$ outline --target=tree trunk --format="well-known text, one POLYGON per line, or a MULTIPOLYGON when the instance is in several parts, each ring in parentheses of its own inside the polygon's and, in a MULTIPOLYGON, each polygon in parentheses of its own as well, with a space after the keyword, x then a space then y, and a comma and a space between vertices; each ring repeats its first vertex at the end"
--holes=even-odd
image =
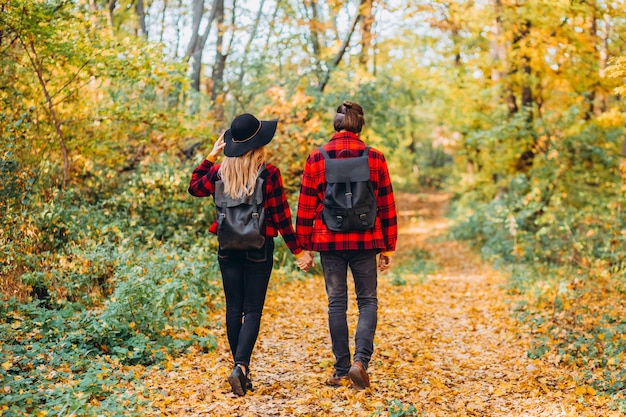
POLYGON ((245 60, 249 53, 251 48, 252 43, 256 36, 262 15, 263 10, 265 2, 265 0, 261 0, 257 14, 255 20, 254 25, 251 30, 249 38, 244 49, 244 52, 240 67, 240 71, 238 79, 240 86, 244 78, 245 70, 245 60))
MULTIPOLYGON (((181 43, 181 27, 180 22, 182 18, 182 13, 178 13, 175 25, 176 31, 176 37, 175 50, 174 48, 175 53, 175 57, 179 57, 179 51, 181 43)), ((183 6, 183 1, 185 0, 178 0, 178 8, 182 10, 183 6)))
POLYGON ((281 0, 277 0, 275 9, 270 22, 269 27, 268 33, 265 40, 263 51, 263 55, 267 55, 267 51, 269 50, 270 42, 270 40, 276 26, 276 19, 278 15, 282 1, 281 0))
MULTIPOLYGON (((322 81, 319 86, 319 91, 323 92, 330 78, 330 74, 333 69, 337 67, 344 55, 346 51, 352 36, 361 17, 361 13, 360 12, 361 8, 359 6, 358 12, 356 13, 346 37, 333 61, 326 72, 322 81)), ((366 0, 361 0, 361 6, 366 0)))
MULTIPOLYGON (((587 110, 585 113, 585 120, 587 121, 591 120, 595 113, 595 104, 597 92, 598 85, 597 81, 589 87, 589 91, 585 92, 584 96, 586 97, 587 103, 587 110)), ((590 32, 591 42, 595 45, 599 45, 599 40, 597 34, 598 27, 597 26, 597 20, 596 16, 597 10, 594 3, 591 5, 590 28, 591 26, 590 32)), ((599 62, 599 56, 598 59, 599 62)))
MULTIPOLYGON (((599 75, 601 83, 606 77, 606 71, 608 59, 608 52, 611 21, 610 17, 607 13, 603 13, 603 22, 600 37, 599 60, 599 75)), ((607 95, 601 85, 601 91, 599 91, 598 100, 599 103, 598 108, 598 113, 603 113, 607 111, 608 107, 607 99, 607 95)))
POLYGON ((503 25, 504 15, 502 0, 489 0, 494 12, 494 21, 492 27, 492 39, 490 43, 490 54, 492 61, 491 78, 497 88, 494 95, 498 101, 501 99, 506 103, 510 115, 516 114, 519 110, 517 104, 517 100, 511 82, 507 79, 509 74, 513 73, 508 57, 504 35, 507 32, 503 25))
POLYGON ((224 23, 225 19, 224 0, 216 0, 214 4, 215 16, 217 20, 217 29, 216 51, 215 60, 212 73, 213 87, 211 93, 211 99, 214 104, 215 116, 217 120, 223 120, 223 102, 216 99, 223 93, 224 83, 224 74, 227 55, 223 52, 224 34, 224 23))
MULTIPOLYGON (((528 84, 530 72, 530 68, 528 58, 523 52, 518 61, 514 61, 508 62, 509 66, 507 74, 507 78, 521 72, 525 75, 521 77, 520 86, 521 104, 522 110, 532 103, 532 93, 529 88, 528 84)), ((523 18, 520 26, 514 28, 515 34, 512 41, 512 49, 518 51, 516 55, 520 55, 519 50, 525 47, 523 44, 529 33, 529 21, 523 18)), ((512 115, 519 113, 519 109, 515 92, 510 82, 506 82, 507 90, 505 99, 509 110, 509 114, 512 115)), ((519 17, 516 9, 516 20, 519 20, 519 17)))
POLYGON ((454 54, 454 64, 455 68, 460 69, 462 64, 461 50, 460 43, 461 41, 460 30, 462 30, 458 27, 454 27, 452 30, 452 37, 455 47, 454 49, 456 50, 454 54))
POLYGON ((107 12, 108 23, 111 30, 114 30, 114 11, 116 6, 117 0, 107 0, 106 4, 108 13, 107 12))
POLYGON ((143 0, 137 0, 135 9, 139 25, 138 29, 138 35, 147 39, 148 33, 146 23, 146 18, 144 2, 143 0))
POLYGON ((606 98, 606 93, 603 88, 603 83, 607 66, 610 26, 610 17, 599 9, 596 1, 589 3, 590 11, 590 41, 598 55, 593 57, 598 61, 598 80, 592 84, 586 98, 587 98, 588 105, 584 120, 590 120, 594 115, 604 113, 607 107, 606 98), (598 22, 602 22, 599 28, 598 22))
POLYGON ((503 34, 502 23, 502 7, 501 0, 490 0, 491 5, 493 8, 495 17, 491 29, 492 37, 490 41, 490 55, 492 63, 491 66, 491 80, 496 84, 504 78, 504 73, 503 69, 506 65, 506 53, 502 38, 503 34))
MULTIPOLYGON (((523 52, 521 59, 521 68, 523 76, 522 78, 521 93, 521 99, 522 107, 528 114, 530 120, 532 120, 533 96, 531 83, 531 62, 530 58, 526 52, 523 52)), ((523 44, 528 38, 530 34, 531 23, 528 19, 524 19, 521 26, 518 43, 522 49, 528 48, 523 44)))
MULTIPOLYGON (((63 176, 62 189, 65 189, 69 180, 69 172, 70 168, 69 155, 64 136, 61 128, 61 124, 57 116, 52 99, 47 87, 47 84, 44 78, 43 67, 40 59, 37 54, 34 44, 32 42, 28 45, 33 55, 27 54, 35 71, 44 95, 50 116, 53 122, 63 160, 63 176)), ((26 50, 27 48, 22 39, 21 41, 26 50)))
POLYGON ((193 56, 196 49, 197 43, 200 37, 199 30, 203 15, 204 15, 204 0, 193 0, 192 5, 192 18, 191 37, 188 46, 186 50, 185 57, 187 60, 193 56))
POLYGON ((198 92, 200 89, 200 80, 201 76, 203 51, 211 29, 216 13, 217 3, 221 1, 223 6, 223 0, 216 0, 212 8, 207 25, 203 34, 201 36, 198 32, 202 17, 204 6, 204 0, 194 0, 193 21, 193 26, 197 28, 192 33, 192 37, 186 52, 185 59, 187 62, 192 57, 192 75, 191 73, 192 88, 198 92))
POLYGON ((316 60, 319 60, 321 56, 321 52, 319 28, 319 13, 317 0, 311 0, 311 8, 312 16, 310 20, 309 27, 310 27, 311 39, 314 55, 316 58, 316 60))
MULTIPOLYGON (((311 5, 311 16, 309 20, 310 37, 313 50, 313 56, 315 61, 313 70, 319 81, 324 77, 324 70, 322 64, 322 48, 320 38, 320 20, 318 4, 317 0, 311 0, 310 7, 311 5)), ((306 0, 305 3, 305 10, 306 8, 306 0)))
POLYGON ((533 134, 532 123, 534 116, 534 100, 531 83, 531 77, 532 71, 531 64, 531 60, 527 52, 528 46, 524 44, 528 39, 530 35, 531 22, 528 19, 524 18, 518 31, 519 33, 515 40, 514 44, 522 51, 520 59, 521 69, 521 105, 524 113, 527 130, 533 137, 533 141, 522 153, 517 162, 516 167, 517 171, 521 172, 525 172, 532 167, 536 153, 535 145, 537 140, 536 135, 533 134))
POLYGON ((359 57, 359 65, 366 68, 367 65, 373 38, 373 34, 372 30, 374 21, 373 8, 373 0, 363 0, 360 8, 362 17, 361 34, 361 53, 359 57))

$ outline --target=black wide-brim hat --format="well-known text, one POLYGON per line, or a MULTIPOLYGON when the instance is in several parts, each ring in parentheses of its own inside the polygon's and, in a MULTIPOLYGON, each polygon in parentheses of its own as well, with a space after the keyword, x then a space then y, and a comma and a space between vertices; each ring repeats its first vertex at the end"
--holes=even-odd
POLYGON ((272 140, 277 128, 278 120, 261 121, 251 114, 245 113, 236 117, 231 124, 231 128, 224 133, 225 148, 224 149, 224 155, 228 157, 238 157, 248 152, 253 149, 267 145, 272 140))

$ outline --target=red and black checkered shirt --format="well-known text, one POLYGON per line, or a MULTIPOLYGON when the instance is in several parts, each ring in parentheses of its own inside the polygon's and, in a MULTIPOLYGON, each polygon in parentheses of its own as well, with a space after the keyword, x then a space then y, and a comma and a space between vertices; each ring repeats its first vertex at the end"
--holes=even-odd
MULTIPOLYGON (((394 196, 388 169, 384 155, 379 151, 370 147, 369 155, 370 177, 377 200, 378 213, 374 229, 363 231, 339 232, 330 231, 321 219, 322 203, 325 194, 326 184, 324 169, 324 157, 318 149, 314 150, 307 159, 302 180, 297 213, 296 226, 296 232, 299 241, 305 249, 317 251, 354 250, 376 249, 383 252, 390 252, 395 250, 397 238, 397 220, 394 196)), ((366 146, 364 142, 354 133, 344 131, 335 133, 329 142, 323 146, 331 158, 357 156, 361 155, 366 146)))
MULTIPOLYGON (((266 221, 265 236, 274 237, 280 232, 286 244, 292 253, 297 254, 303 251, 301 247, 298 243, 292 223, 291 211, 285 195, 280 172, 276 166, 268 163, 266 167, 268 175, 265 181, 265 200, 264 205, 267 212, 266 221)), ((198 197, 214 196, 215 188, 215 183, 218 178, 219 165, 205 159, 202 163, 195 168, 192 174, 190 185, 188 190, 191 195, 198 197)), ((212 233, 217 234, 217 221, 214 221, 208 230, 212 233)))

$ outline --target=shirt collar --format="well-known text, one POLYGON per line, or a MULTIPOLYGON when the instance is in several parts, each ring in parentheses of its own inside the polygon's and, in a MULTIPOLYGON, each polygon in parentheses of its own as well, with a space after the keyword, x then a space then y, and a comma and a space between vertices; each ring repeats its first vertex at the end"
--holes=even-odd
POLYGON ((340 132, 336 132, 331 138, 331 140, 339 139, 343 139, 356 140, 360 142, 363 142, 358 135, 352 132, 346 131, 342 131, 340 132))

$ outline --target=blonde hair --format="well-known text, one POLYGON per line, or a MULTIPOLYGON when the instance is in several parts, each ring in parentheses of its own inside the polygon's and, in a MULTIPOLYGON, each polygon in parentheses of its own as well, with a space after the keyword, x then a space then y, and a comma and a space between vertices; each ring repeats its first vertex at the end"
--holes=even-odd
POLYGON ((219 174, 224 184, 224 191, 226 195, 232 198, 237 199, 251 196, 253 194, 259 168, 266 162, 266 152, 264 147, 260 147, 252 150, 238 157, 224 157, 219 169, 219 174))

